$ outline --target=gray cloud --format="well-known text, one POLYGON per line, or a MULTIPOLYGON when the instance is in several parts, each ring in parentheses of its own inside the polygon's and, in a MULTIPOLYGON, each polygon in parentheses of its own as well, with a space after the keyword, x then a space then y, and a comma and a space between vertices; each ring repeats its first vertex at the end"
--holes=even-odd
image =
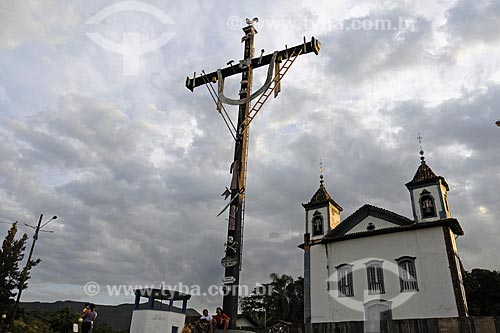
POLYGON ((325 46, 330 57, 329 68, 333 74, 350 81, 366 80, 381 71, 414 65, 426 57, 426 44, 430 43, 431 29, 431 22, 422 17, 412 15, 408 12, 397 10, 376 10, 366 16, 349 18, 344 21, 342 30, 334 32, 325 38, 325 46), (359 25, 363 27, 364 22, 367 28, 355 28, 359 25))
MULTIPOLYGON (((228 16, 252 13, 271 20, 269 13, 255 5, 217 4, 166 4, 151 2, 174 18, 176 36, 167 46, 141 59, 142 71, 138 77, 123 77, 120 56, 108 53, 85 38, 83 20, 107 4, 69 4, 68 10, 80 17, 76 25, 68 24, 59 36, 60 21, 39 21, 46 35, 34 35, 45 43, 36 43, 20 35, 0 36, 0 78, 0 219, 35 223, 39 213, 61 216, 46 227, 56 232, 41 236, 35 255, 43 258, 24 297, 31 300, 86 299, 82 289, 85 282, 147 284, 162 282, 207 285, 220 283, 223 273, 220 263, 226 231, 225 216, 215 217, 225 203, 220 195, 229 182, 233 143, 204 87, 192 93, 183 87, 185 76, 202 69, 211 70, 241 56, 241 32, 227 29, 228 16), (46 55, 48 60, 32 59, 34 54, 46 55), (36 73, 36 84, 27 73, 36 73)), ((436 60, 430 51, 446 46, 436 42, 438 18, 402 7, 377 5, 346 12, 343 20, 387 18, 395 22, 401 17, 415 19, 416 31, 303 31, 321 37, 324 46, 319 56, 308 55, 300 58, 286 77, 279 98, 268 103, 253 124, 249 154, 243 283, 267 282, 269 272, 302 275, 302 251, 296 247, 302 240, 304 213, 300 204, 309 200, 319 185, 319 158, 324 159, 327 188, 344 209, 344 219, 366 202, 412 217, 408 193, 403 184, 411 179, 419 163, 417 133, 422 132, 428 164, 451 184, 450 203, 453 214, 460 220, 467 234, 458 243, 465 266, 498 268, 498 190, 499 130, 494 126, 500 97, 498 77, 486 69, 495 64, 478 62, 468 66, 436 60)), ((259 28, 256 49, 271 49, 294 43, 289 32, 267 24, 259 28)), ((449 12, 447 27, 452 38, 471 38, 456 25, 467 23, 454 13, 465 4, 459 2, 449 12)), ((330 12, 308 7, 305 15, 311 20, 331 20, 330 12)), ((220 296, 193 299, 194 306, 220 305, 220 296)), ((93 300, 107 303, 132 302, 132 298, 101 295, 93 300)), ((279 15, 303 22, 299 8, 279 15)), ((475 9, 474 16, 488 17, 490 11, 475 9)), ((125 27, 118 16, 111 30, 125 27)), ((37 6, 19 11, 31 13, 37 6)), ((235 119, 235 108, 227 108, 235 119)), ((140 16, 135 26, 145 20, 140 16)))
POLYGON ((488 42, 497 41, 499 37, 498 32, 500 29, 500 23, 498 20, 500 13, 500 5, 497 1, 491 0, 484 0, 471 2, 464 0, 460 0, 455 3, 453 7, 449 9, 447 17, 447 25, 448 29, 452 35, 467 42, 476 41, 488 42))

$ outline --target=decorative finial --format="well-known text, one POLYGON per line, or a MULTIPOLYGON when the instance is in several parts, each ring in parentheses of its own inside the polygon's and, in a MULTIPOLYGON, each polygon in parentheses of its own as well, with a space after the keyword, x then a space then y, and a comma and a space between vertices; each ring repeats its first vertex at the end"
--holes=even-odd
POLYGON ((323 167, 323 163, 321 158, 320 160, 320 164, 319 162, 320 170, 320 186, 323 187, 324 185, 323 167))
POLYGON ((422 139, 423 139, 420 134, 421 133, 418 133, 418 137, 417 138, 419 141, 419 147, 420 149, 419 154, 421 155, 420 160, 421 160, 421 164, 425 164, 425 158, 423 149, 422 144, 422 139))
POLYGON ((255 17, 252 19, 246 18, 246 22, 249 26, 253 26, 254 24, 259 22, 259 19, 256 17, 255 17))

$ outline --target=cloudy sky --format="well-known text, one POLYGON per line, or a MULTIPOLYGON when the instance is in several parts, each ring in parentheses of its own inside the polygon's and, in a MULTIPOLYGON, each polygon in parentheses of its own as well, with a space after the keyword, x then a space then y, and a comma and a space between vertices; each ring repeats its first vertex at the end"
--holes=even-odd
MULTIPOLYGON (((450 183, 449 199, 452 213, 461 222, 466 234, 457 241, 466 270, 478 267, 500 270, 500 194, 500 128, 494 125, 500 114, 500 2, 493 0, 356 1, 261 1, 246 2, 226 1, 144 1, 133 11, 105 10, 117 1, 0 1, 0 6, 0 220, 35 224, 40 214, 59 216, 41 236, 34 254, 43 261, 34 271, 29 289, 22 295, 24 301, 89 300, 110 304, 134 301, 132 296, 109 296, 103 286, 114 284, 200 284, 203 288, 221 281, 227 216, 215 217, 225 203, 219 195, 230 182, 229 168, 233 153, 233 141, 204 86, 192 93, 184 87, 186 76, 223 67, 230 59, 239 60, 242 54, 242 23, 246 17, 257 17, 256 53, 273 51, 301 43, 303 36, 314 36, 322 42, 321 53, 301 56, 284 79, 280 96, 268 102, 253 123, 250 136, 244 256, 242 278, 245 285, 268 281, 269 272, 302 276, 302 251, 296 247, 303 238, 304 212, 301 203, 308 201, 319 185, 319 160, 323 159, 327 189, 344 209, 344 219, 366 202, 411 217, 410 199, 404 183, 412 179, 419 162, 417 134, 421 132, 428 165, 450 183), (91 280, 101 285, 101 293, 94 297, 86 297, 83 286, 91 280), (97 34, 109 42, 99 44, 90 37, 97 34)), ((219 296, 194 298, 190 305, 215 307, 222 301, 219 296)), ((239 77, 228 81, 227 94, 236 98, 239 77)), ((256 71, 256 87, 263 82, 265 69, 256 71)), ((0 224, 0 233, 4 235, 9 225, 0 224)), ((234 107, 227 109, 235 117, 234 107)))

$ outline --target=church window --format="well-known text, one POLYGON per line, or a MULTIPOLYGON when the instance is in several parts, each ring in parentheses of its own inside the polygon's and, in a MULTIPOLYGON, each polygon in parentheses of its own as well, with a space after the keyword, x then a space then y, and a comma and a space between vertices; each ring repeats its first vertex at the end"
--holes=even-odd
POLYGON ((312 231, 312 236, 316 236, 323 235, 324 231, 323 222, 323 218, 320 212, 319 211, 315 211, 314 215, 313 213, 312 223, 313 233, 312 231))
POLYGON ((431 196, 429 192, 424 190, 421 195, 420 200, 420 205, 422 213, 422 217, 424 218, 435 217, 436 215, 436 211, 434 202, 434 198, 431 196))
POLYGON ((415 261, 415 257, 404 256, 397 259, 396 260, 398 264, 399 269, 400 287, 400 292, 407 291, 418 291, 418 285, 416 272, 415 261))
POLYGON ((352 271, 352 265, 344 264, 337 266, 338 279, 338 283, 339 297, 350 297, 354 296, 353 284, 352 271))
POLYGON ((367 263, 366 262, 367 268, 368 292, 370 294, 385 294, 384 277, 382 265, 382 261, 373 260, 367 263))

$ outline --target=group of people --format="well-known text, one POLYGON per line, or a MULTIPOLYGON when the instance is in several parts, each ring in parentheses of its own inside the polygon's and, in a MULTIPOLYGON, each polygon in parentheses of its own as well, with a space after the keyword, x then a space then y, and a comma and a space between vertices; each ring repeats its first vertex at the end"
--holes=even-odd
POLYGON ((97 313, 95 304, 91 303, 86 303, 84 308, 80 317, 80 320, 82 324, 82 333, 91 333, 93 329, 94 322, 95 322, 97 317, 97 313))
POLYGON ((222 308, 218 307, 214 316, 210 315, 207 309, 202 310, 202 316, 195 322, 187 322, 182 331, 182 333, 192 333, 194 329, 194 333, 204 333, 208 332, 213 333, 215 329, 222 329, 224 333, 227 333, 230 321, 230 317, 225 313, 223 312, 222 308))

